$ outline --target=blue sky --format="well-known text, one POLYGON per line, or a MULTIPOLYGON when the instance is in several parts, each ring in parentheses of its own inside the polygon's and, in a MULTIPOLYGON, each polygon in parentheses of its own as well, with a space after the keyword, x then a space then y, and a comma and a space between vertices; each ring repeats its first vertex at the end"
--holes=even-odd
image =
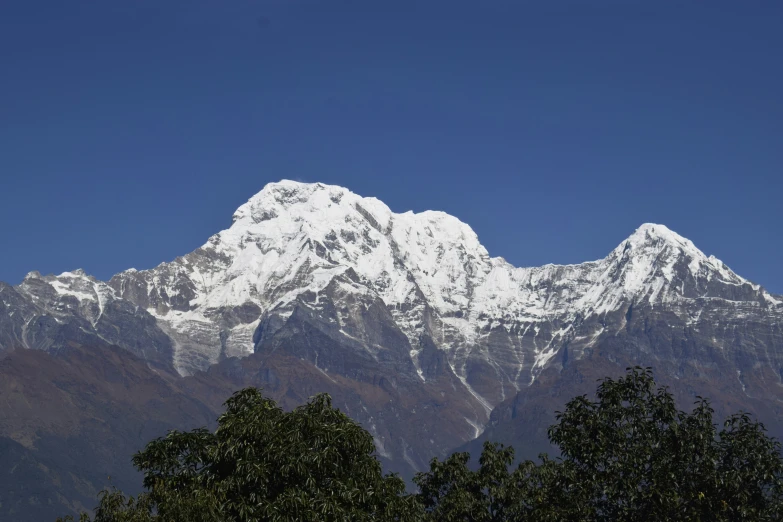
POLYGON ((343 185, 360 194, 379 197, 395 211, 437 209, 452 213, 472 226, 491 253, 523 266, 601 259, 643 222, 661 222, 721 259, 741 275, 783 294, 783 67, 783 2, 775 1, 445 0, 165 0, 3 0, 0 10, 0 280, 17 284, 30 269, 52 274, 80 267, 103 279, 127 267, 147 268, 193 250, 230 223, 232 211, 268 182, 286 178, 343 185))

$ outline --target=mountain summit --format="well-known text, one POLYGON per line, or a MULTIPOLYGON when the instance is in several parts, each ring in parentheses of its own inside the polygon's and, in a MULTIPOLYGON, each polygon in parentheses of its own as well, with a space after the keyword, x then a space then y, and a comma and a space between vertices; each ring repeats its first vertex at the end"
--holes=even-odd
MULTIPOLYGON (((100 335, 101 315, 109 303, 126 302, 146 312, 170 343, 160 342, 156 350, 182 375, 205 369, 226 357, 243 357, 259 349, 259 343, 283 326, 298 306, 320 307, 319 295, 335 286, 358 302, 373 299, 381 303, 409 344, 407 356, 420 379, 426 381, 426 372, 418 358, 423 344, 432 344, 445 355, 450 369, 488 409, 510 391, 529 384, 563 346, 587 337, 596 341, 610 330, 579 332, 584 321, 645 304, 681 314, 703 306, 750 307, 780 311, 781 300, 739 276, 714 257, 706 257, 693 243, 660 224, 644 224, 602 260, 574 265, 519 268, 489 255, 469 226, 443 212, 394 213, 378 199, 361 197, 339 186, 283 181, 269 184, 235 211, 231 227, 216 234, 196 251, 149 270, 122 272, 103 284, 80 272, 26 279, 18 289, 44 303, 65 300, 73 304, 44 305, 55 318, 59 312, 74 310, 100 335), (501 384, 490 391, 474 377, 485 373, 501 384)), ((369 355, 376 351, 355 310, 336 312, 337 334, 356 341, 369 355)))

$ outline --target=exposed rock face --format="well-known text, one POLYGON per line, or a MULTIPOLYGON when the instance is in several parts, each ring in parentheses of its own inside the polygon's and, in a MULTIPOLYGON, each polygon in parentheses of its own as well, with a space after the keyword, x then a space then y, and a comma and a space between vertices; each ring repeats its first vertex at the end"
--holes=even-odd
POLYGON ((121 272, 104 284, 78 270, 51 277, 32 273, 17 287, 0 284, 0 353, 17 348, 41 349, 54 355, 71 346, 124 347, 149 365, 150 369, 215 410, 238 386, 261 385, 274 397, 290 407, 319 391, 330 391, 339 405, 371 431, 388 466, 409 475, 428 461, 482 434, 509 441, 540 439, 553 410, 575 394, 594 391, 595 380, 635 364, 649 365, 684 394, 719 395, 777 420, 783 370, 783 299, 749 282, 662 225, 643 225, 602 260, 575 265, 515 268, 500 258, 491 258, 469 226, 442 212, 394 213, 378 199, 361 197, 341 187, 285 181, 269 185, 234 212, 232 225, 189 254, 149 270, 121 272))
POLYGON ((96 280, 79 269, 56 276, 42 276, 35 272, 30 273, 20 285, 12 287, 0 282, 0 351, 19 347, 55 352, 72 344, 100 346, 119 345, 139 356, 158 369, 173 372, 172 358, 173 354, 171 339, 158 327, 156 319, 145 310, 130 301, 118 298, 107 284, 96 280))
POLYGON ((617 313, 606 323, 623 327, 581 352, 579 358, 568 358, 568 347, 564 347, 558 357, 561 361, 546 368, 535 382, 494 408, 484 434, 459 449, 479 455, 483 441, 489 440, 515 446, 519 458, 534 459, 540 452, 557 453, 557 449, 547 443, 547 427, 556 422, 555 413, 574 397, 586 394, 593 398, 599 380, 606 377, 619 378, 629 366, 653 367, 657 384, 668 386, 677 400, 679 409, 690 411, 697 395, 709 398, 715 410, 714 421, 719 425, 727 416, 742 410, 752 412, 763 422, 771 435, 783 439, 783 391, 781 387, 779 353, 783 340, 780 320, 752 314, 734 316, 722 307, 706 309, 697 323, 682 318, 668 309, 659 310, 646 305, 629 309, 625 315, 617 313))

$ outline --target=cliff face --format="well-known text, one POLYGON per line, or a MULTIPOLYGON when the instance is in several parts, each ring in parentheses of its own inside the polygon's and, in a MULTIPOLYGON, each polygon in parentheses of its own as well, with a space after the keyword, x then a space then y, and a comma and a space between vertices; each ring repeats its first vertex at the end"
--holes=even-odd
POLYGON ((568 400, 583 393, 593 398, 599 380, 606 377, 620 377, 629 366, 652 367, 658 385, 668 386, 677 400, 679 409, 690 411, 697 395, 709 398, 715 410, 714 422, 719 425, 726 417, 741 410, 751 412, 764 423, 770 434, 778 438, 783 437, 783 400, 779 352, 783 337, 780 320, 750 307, 742 314, 735 306, 729 307, 714 302, 698 310, 701 314, 697 321, 684 320, 680 309, 657 308, 646 304, 629 307, 625 314, 618 312, 607 316, 606 325, 615 325, 615 335, 604 337, 588 348, 579 351, 579 357, 569 357, 570 346, 564 347, 559 354, 560 361, 544 370, 533 384, 497 406, 493 411, 486 430, 480 437, 460 448, 478 454, 484 441, 489 440, 514 445, 519 458, 534 459, 541 451, 556 452, 547 442, 547 427, 556 422, 555 411, 563 409, 568 400))

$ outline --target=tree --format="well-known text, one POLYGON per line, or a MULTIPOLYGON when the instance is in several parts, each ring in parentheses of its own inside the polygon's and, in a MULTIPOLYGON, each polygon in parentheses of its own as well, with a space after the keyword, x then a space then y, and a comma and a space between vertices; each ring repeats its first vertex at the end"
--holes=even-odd
MULTIPOLYGON (((254 388, 242 390, 229 399, 216 431, 173 432, 148 444, 132 461, 144 474, 145 492, 133 499, 115 490, 103 492, 92 522, 360 521, 584 522, 605 521, 768 521, 783 519, 783 462, 780 443, 766 435, 764 426, 742 412, 730 417, 719 432, 713 422, 713 411, 707 400, 699 397, 691 413, 679 412, 667 388, 656 388, 651 370, 636 367, 619 379, 603 379, 593 402, 584 395, 570 400, 549 431, 549 439, 559 447, 561 456, 553 460, 543 453, 539 462, 525 461, 512 470, 513 448, 486 442, 476 471, 469 469, 469 453, 455 453, 442 462, 433 458, 429 471, 415 475, 418 494, 406 494, 403 481, 394 475, 382 475, 371 435, 331 405, 328 395, 320 395, 291 412, 285 412, 254 388)), ((85 514, 80 522, 91 522, 85 514)))
POLYGON ((550 440, 559 446, 562 457, 560 474, 565 478, 566 502, 583 520, 769 520, 776 519, 781 503, 783 468, 779 443, 766 435, 764 426, 743 413, 730 416, 719 433, 713 423, 713 410, 706 399, 699 397, 692 413, 676 410, 673 397, 666 388, 656 388, 651 369, 637 368, 630 369, 625 377, 617 380, 605 379, 598 388, 596 402, 583 396, 573 399, 557 417, 558 422, 549 429, 550 440))
POLYGON ((507 519, 508 500, 513 493, 510 488, 510 476, 508 469, 513 461, 514 452, 512 448, 486 442, 480 460, 480 467, 478 471, 472 471, 467 466, 470 456, 467 452, 453 454, 441 463, 436 459, 432 459, 429 472, 416 474, 414 481, 419 489, 418 497, 430 519, 446 522, 457 521, 493 522, 507 519))
POLYGON ((541 454, 541 463, 523 462, 512 472, 513 449, 485 443, 478 472, 467 469, 469 454, 457 453, 442 462, 433 459, 429 472, 417 474, 415 481, 420 487, 419 497, 430 521, 470 520, 491 522, 505 520, 558 521, 650 521, 691 520, 695 521, 780 520, 783 503, 783 463, 778 442, 766 435, 764 426, 743 413, 730 416, 719 433, 713 423, 713 411, 707 400, 699 397, 691 414, 676 410, 674 399, 666 388, 656 388, 651 370, 636 367, 619 380, 605 379, 599 385, 595 402, 582 395, 570 401, 563 412, 557 412, 557 423, 549 429, 550 441, 559 446, 561 457, 555 460, 541 454))
POLYGON ((172 431, 166 436, 150 442, 145 449, 133 457, 133 464, 143 472, 145 492, 136 499, 127 499, 118 491, 103 492, 93 522, 135 522, 312 521, 415 520, 418 509, 415 497, 405 494, 405 483, 395 475, 382 475, 371 435, 333 406, 328 395, 317 395, 306 404, 290 412, 284 411, 253 387, 236 393, 226 402, 226 412, 218 419, 218 427, 214 433, 201 429, 185 432, 172 431))

